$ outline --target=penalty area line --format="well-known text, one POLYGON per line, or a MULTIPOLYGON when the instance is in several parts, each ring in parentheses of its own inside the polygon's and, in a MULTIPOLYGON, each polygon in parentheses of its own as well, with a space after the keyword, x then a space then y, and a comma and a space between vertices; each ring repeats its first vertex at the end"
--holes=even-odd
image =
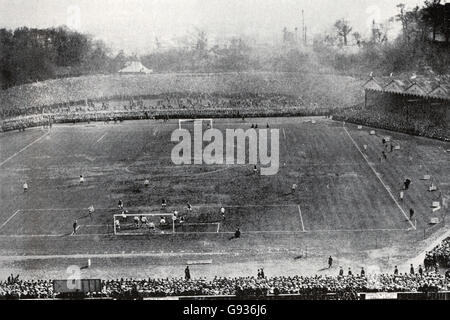
MULTIPOLYGON (((173 232, 153 234, 149 233, 115 233, 117 234, 109 233, 88 233, 71 235, 70 233, 60 234, 30 234, 8 235, 0 235, 0 239, 15 238, 60 238, 67 237, 86 238, 104 236, 117 236, 121 237, 128 236, 155 236, 153 237, 171 236, 179 234, 182 235, 199 235, 203 234, 207 235, 228 234, 232 235, 235 232, 228 231, 212 232, 173 232)), ((290 235, 310 233, 310 234, 317 233, 333 233, 372 232, 397 232, 402 231, 407 232, 412 230, 410 229, 385 229, 381 228, 379 229, 354 229, 320 230, 298 231, 289 231, 285 230, 273 231, 264 230, 260 231, 242 231, 242 235, 249 234, 279 234, 290 235)))

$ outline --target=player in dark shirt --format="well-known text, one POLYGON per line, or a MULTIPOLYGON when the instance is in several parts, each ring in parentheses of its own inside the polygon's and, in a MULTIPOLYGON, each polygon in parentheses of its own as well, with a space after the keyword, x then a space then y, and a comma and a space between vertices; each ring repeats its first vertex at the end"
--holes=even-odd
POLYGON ((72 235, 75 235, 77 231, 78 227, 77 220, 75 220, 73 224, 73 231, 72 235))
POLYGON ((411 180, 410 179, 406 179, 404 182, 404 189, 407 190, 408 190, 411 183, 411 180))
POLYGON ((409 211, 410 215, 410 219, 411 221, 413 217, 415 212, 414 211, 411 207, 409 211))
POLYGON ((240 233, 240 228, 238 227, 235 232, 234 236, 236 239, 240 238, 241 232, 240 233))
POLYGON ((231 240, 240 238, 241 234, 240 229, 238 226, 233 236, 228 239, 231 240))

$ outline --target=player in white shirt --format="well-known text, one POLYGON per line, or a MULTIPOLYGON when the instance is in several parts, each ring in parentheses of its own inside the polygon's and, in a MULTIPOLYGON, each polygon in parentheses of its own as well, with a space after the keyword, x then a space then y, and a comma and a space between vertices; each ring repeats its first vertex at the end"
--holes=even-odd
POLYGON ((80 179, 79 180, 80 184, 83 184, 85 180, 84 179, 83 175, 80 175, 80 179))
POLYGON ((26 181, 23 185, 24 192, 26 192, 28 189, 28 185, 26 181))
POLYGON ((138 228, 139 226, 139 224, 140 220, 138 216, 135 216, 134 219, 135 227, 138 228))
POLYGON ((147 178, 144 182, 144 186, 147 187, 148 187, 150 183, 148 179, 147 178))
POLYGON ((120 224, 119 220, 115 220, 115 226, 116 230, 120 230, 120 224))
POLYGON ((223 219, 225 219, 225 208, 223 207, 221 207, 220 212, 222 216, 223 219))
POLYGON ((91 205, 88 209, 89 216, 92 220, 92 215, 95 210, 93 205, 91 205))
POLYGON ((291 189, 293 194, 294 192, 295 194, 295 192, 297 188, 297 184, 293 184, 291 189))

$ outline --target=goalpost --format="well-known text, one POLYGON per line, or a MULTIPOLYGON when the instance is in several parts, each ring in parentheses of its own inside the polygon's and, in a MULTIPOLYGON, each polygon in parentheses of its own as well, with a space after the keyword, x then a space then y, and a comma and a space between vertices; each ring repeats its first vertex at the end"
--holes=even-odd
POLYGON ((220 229, 221 223, 216 221, 212 222, 187 221, 173 220, 173 214, 167 213, 154 213, 150 214, 138 213, 129 213, 125 215, 119 214, 113 214, 113 227, 114 235, 130 236, 133 235, 159 235, 181 233, 219 233, 220 229))
POLYGON ((132 235, 155 234, 171 234, 175 233, 175 222, 172 218, 174 214, 163 213, 149 214, 139 213, 141 214, 129 213, 125 215, 119 214, 114 214, 113 217, 114 235, 132 235))
POLYGON ((202 121, 202 126, 204 122, 209 122, 210 128, 213 128, 213 119, 211 118, 207 119, 179 119, 179 128, 181 131, 182 127, 182 124, 185 123, 194 123, 194 121, 202 121))

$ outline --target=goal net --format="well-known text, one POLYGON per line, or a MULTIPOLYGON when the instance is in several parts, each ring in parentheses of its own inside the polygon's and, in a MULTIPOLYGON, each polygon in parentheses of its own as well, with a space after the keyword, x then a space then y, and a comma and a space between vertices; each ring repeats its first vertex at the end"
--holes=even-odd
POLYGON ((124 215, 120 214, 114 214, 114 235, 131 235, 154 234, 171 234, 175 232, 175 222, 172 218, 172 214, 163 213, 153 214, 128 214, 124 215))
POLYGON ((173 221, 173 214, 163 213, 149 214, 129 213, 125 215, 119 214, 113 214, 114 235, 142 235, 153 234, 158 235, 163 234, 186 233, 219 233, 221 223, 214 221, 209 222, 205 221, 198 221, 198 219, 183 216, 180 221, 180 217, 173 221))

